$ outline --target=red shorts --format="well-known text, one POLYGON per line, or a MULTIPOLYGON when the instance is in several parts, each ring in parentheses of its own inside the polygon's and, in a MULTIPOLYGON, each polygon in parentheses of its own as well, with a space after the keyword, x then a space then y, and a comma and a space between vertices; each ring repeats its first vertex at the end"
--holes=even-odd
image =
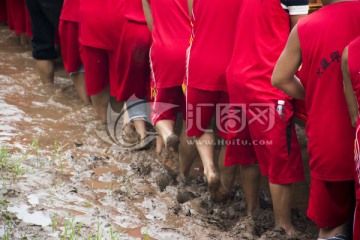
POLYGON ((222 112, 226 112, 226 107, 229 106, 229 96, 227 92, 219 91, 210 91, 198 89, 197 88, 187 87, 186 98, 186 106, 187 114, 186 123, 187 127, 186 132, 189 137, 197 136, 201 136, 205 132, 212 131, 210 124, 215 114, 216 124, 218 131, 220 137, 225 138, 227 137, 226 130, 226 126, 221 125, 227 121, 222 121, 222 112))
POLYGON ((166 88, 161 88, 154 90, 156 91, 155 98, 152 104, 152 112, 151 117, 154 125, 161 120, 169 120, 176 121, 177 115, 178 113, 182 113, 185 120, 185 97, 182 90, 182 87, 178 87, 166 88))
POLYGON ((143 99, 147 97, 147 93, 150 87, 150 75, 149 56, 149 52, 151 41, 151 34, 146 24, 141 24, 131 21, 125 21, 121 35, 117 52, 117 82, 118 86, 116 87, 117 91, 116 99, 121 102, 128 100, 133 95, 140 99, 143 99))
POLYGON ((356 207, 354 217, 353 234, 353 240, 359 240, 360 238, 360 200, 357 200, 356 205, 356 207))
POLYGON ((86 86, 88 95, 92 95, 97 94, 110 84, 110 95, 116 97, 116 88, 113 86, 116 86, 116 65, 115 63, 116 59, 116 55, 115 51, 106 50, 87 46, 80 44, 80 54, 83 65, 84 65, 86 86))
POLYGON ((16 34, 20 34, 26 32, 25 8, 25 1, 23 0, 10 0, 12 1, 7 1, 8 17, 8 21, 9 27, 10 29, 15 31, 16 34))
POLYGON ((305 101, 303 100, 294 99, 294 112, 295 116, 304 121, 307 121, 308 116, 307 115, 305 103, 305 101))
POLYGON ((67 72, 70 73, 78 72, 82 64, 80 54, 79 44, 78 37, 78 29, 79 25, 77 22, 73 22, 64 20, 60 20, 59 25, 59 30, 61 49, 61 53, 63 60, 64 66, 67 72))
POLYGON ((269 177, 269 182, 275 184, 289 184, 301 181, 304 177, 300 147, 297 138, 293 121, 293 114, 290 102, 286 104, 285 109, 284 120, 276 113, 274 105, 268 104, 251 104, 247 107, 245 104, 236 106, 232 105, 232 115, 228 118, 237 124, 231 124, 236 127, 230 130, 228 139, 226 142, 228 148, 226 152, 224 166, 231 166, 236 164, 243 165, 248 165, 258 163, 263 175, 269 177), (238 152, 243 154, 233 154, 233 152, 238 152))
POLYGON ((310 188, 310 192, 309 203, 307 212, 307 216, 320 228, 334 228, 343 224, 350 220, 353 215, 354 211, 354 181, 346 181, 336 182, 324 181, 312 178, 310 188))

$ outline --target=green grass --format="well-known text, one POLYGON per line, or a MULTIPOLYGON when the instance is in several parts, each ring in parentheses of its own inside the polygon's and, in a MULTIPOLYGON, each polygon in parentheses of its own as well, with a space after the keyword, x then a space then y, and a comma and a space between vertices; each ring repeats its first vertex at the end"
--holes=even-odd
MULTIPOLYGON (((96 233, 95 233, 88 235, 83 235, 81 232, 82 227, 83 229, 84 224, 80 222, 76 222, 74 217, 69 217, 64 220, 63 227, 61 231, 60 233, 59 231, 58 238, 61 240, 78 240, 82 239, 93 240, 120 240, 121 232, 117 231, 115 231, 111 226, 108 233, 109 234, 105 234, 105 230, 101 225, 101 223, 99 219, 96 226, 96 233)), ((52 216, 52 231, 55 232, 55 231, 58 227, 57 226, 58 223, 55 215, 53 218, 52 216)))
POLYGON ((9 173, 13 175, 13 177, 16 177, 20 175, 23 175, 25 172, 24 168, 22 167, 22 163, 24 159, 23 157, 19 158, 15 158, 14 155, 11 155, 6 146, 2 146, 0 152, 0 170, 4 172, 9 173))

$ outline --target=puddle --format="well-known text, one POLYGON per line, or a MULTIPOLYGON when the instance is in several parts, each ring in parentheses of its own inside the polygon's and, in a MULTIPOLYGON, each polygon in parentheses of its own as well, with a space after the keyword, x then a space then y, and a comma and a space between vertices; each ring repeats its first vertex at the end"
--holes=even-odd
POLYGON ((8 208, 8 211, 14 213, 18 219, 20 219, 26 223, 42 226, 47 226, 51 224, 51 218, 42 212, 36 211, 32 213, 30 213, 28 212, 29 206, 22 204, 22 205, 8 208))

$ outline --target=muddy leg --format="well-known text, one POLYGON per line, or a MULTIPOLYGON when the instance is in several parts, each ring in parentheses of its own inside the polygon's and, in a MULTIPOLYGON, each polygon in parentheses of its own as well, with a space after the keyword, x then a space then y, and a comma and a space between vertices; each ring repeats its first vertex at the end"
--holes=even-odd
POLYGON ((80 98, 83 102, 83 103, 87 105, 91 103, 90 100, 90 98, 87 93, 85 81, 85 77, 83 72, 79 72, 71 75, 71 78, 73 82, 75 88, 80 98))
POLYGON ((220 184, 221 182, 217 195, 217 201, 221 201, 220 202, 224 201, 228 199, 231 193, 232 188, 236 179, 236 176, 239 171, 239 166, 237 165, 226 167, 224 166, 225 154, 226 146, 223 146, 220 153, 219 160, 220 184))
POLYGON ((191 167, 195 160, 197 155, 198 155, 197 151, 196 146, 192 140, 192 137, 191 139, 186 136, 186 125, 185 120, 182 125, 182 128, 180 138, 179 155, 180 167, 180 171, 181 177, 188 178, 189 176, 190 171, 191 167))
POLYGON ((241 177, 242 189, 243 189, 247 205, 247 215, 250 216, 254 216, 259 209, 259 196, 260 182, 261 178, 259 166, 257 165, 249 165, 247 166, 241 166, 241 177))
POLYGON ((291 222, 291 202, 292 188, 292 184, 285 184, 287 185, 279 184, 275 184, 269 183, 273 204, 275 220, 275 223, 277 227, 282 227, 285 231, 287 235, 296 235, 297 232, 291 222))
POLYGON ((207 132, 196 138, 196 146, 200 155, 204 168, 204 173, 206 177, 208 184, 211 199, 216 201, 216 192, 218 191, 219 183, 220 185, 220 180, 218 171, 217 167, 214 162, 214 143, 215 139, 214 134, 213 132, 207 132))
POLYGON ((156 123, 156 128, 161 138, 161 139, 165 145, 164 154, 164 163, 166 167, 174 173, 178 174, 179 160, 178 152, 179 150, 179 145, 180 141, 178 136, 174 133, 175 123, 174 121, 170 120, 161 120, 156 123))
POLYGON ((109 86, 106 86, 102 91, 97 94, 91 96, 91 100, 94 107, 96 111, 98 116, 102 122, 103 123, 107 123, 107 111, 108 105, 110 101, 110 97, 109 86))
POLYGON ((50 84, 54 83, 54 78, 55 70, 54 61, 52 60, 36 60, 37 67, 40 75, 40 78, 43 84, 50 84))

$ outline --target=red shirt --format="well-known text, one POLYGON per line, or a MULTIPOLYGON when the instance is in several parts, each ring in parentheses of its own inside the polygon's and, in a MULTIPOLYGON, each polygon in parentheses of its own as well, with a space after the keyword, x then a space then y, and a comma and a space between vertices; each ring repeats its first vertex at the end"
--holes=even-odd
POLYGON ((227 91, 226 74, 226 70, 232 55, 235 36, 236 23, 233 19, 237 19, 242 0, 194 0, 193 10, 194 24, 193 30, 194 36, 189 56, 187 85, 194 88, 212 91, 227 91))
POLYGON ((239 103, 275 103, 280 99, 289 98, 280 90, 272 87, 271 82, 272 72, 279 57, 286 44, 288 36, 290 32, 290 15, 282 8, 279 0, 244 0, 237 21, 237 28, 234 51, 227 73, 227 79, 229 91, 230 102, 239 103))
POLYGON ((188 5, 187 0, 149 0, 153 19, 152 43, 150 55, 153 72, 153 83, 155 88, 164 88, 180 86, 183 84, 185 76, 186 62, 186 51, 189 46, 189 42, 191 34, 191 30, 190 19, 188 11, 188 5))
POLYGON ((360 35, 360 1, 348 1, 328 5, 305 18, 301 19, 297 27, 302 53, 302 58, 301 81, 306 90, 306 95, 305 99, 308 116, 306 131, 309 139, 308 146, 310 158, 310 165, 311 175, 319 180, 332 181, 341 181, 354 179, 354 165, 353 161, 354 131, 352 127, 343 90, 343 81, 341 69, 341 54, 350 41, 360 35))
MULTIPOLYGON (((348 67, 351 79, 353 89, 356 96, 358 103, 359 108, 360 106, 360 37, 358 37, 349 44, 348 51, 348 67)), ((356 133, 355 156, 355 164, 357 176, 356 180, 357 179, 359 184, 357 184, 357 199, 360 199, 360 186, 359 188, 360 180, 360 145, 358 141, 360 141, 360 121, 358 120, 356 128, 356 133)))
POLYGON ((146 21, 142 5, 142 0, 125 0, 124 5, 125 5, 124 9, 125 7, 124 13, 125 11, 125 18, 129 19, 128 20, 146 24, 146 21))
POLYGON ((78 22, 79 20, 79 16, 80 0, 64 0, 62 11, 60 17, 61 20, 71 21, 74 22, 78 22))
POLYGON ((92 47, 109 50, 115 50, 118 44, 121 28, 123 20, 123 0, 108 0, 104 1, 98 0, 80 0, 80 6, 79 21, 80 25, 79 34, 79 40, 81 44, 92 47))

